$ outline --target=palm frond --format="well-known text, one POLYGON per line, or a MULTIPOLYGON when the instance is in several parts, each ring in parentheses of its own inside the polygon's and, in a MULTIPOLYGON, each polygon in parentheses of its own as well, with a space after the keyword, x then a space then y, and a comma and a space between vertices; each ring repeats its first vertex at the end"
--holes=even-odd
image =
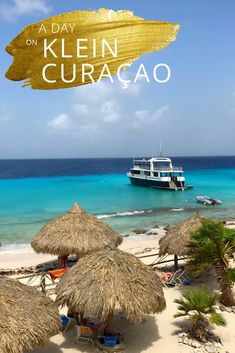
POLYGON ((210 323, 215 325, 218 326, 226 326, 226 321, 223 316, 219 313, 212 313, 209 317, 209 321, 210 323))

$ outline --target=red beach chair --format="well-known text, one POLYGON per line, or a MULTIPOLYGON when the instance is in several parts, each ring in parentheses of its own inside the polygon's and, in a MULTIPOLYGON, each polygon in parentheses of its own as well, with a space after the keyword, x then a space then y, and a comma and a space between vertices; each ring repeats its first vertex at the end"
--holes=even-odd
POLYGON ((68 271, 68 268, 62 268, 64 269, 52 270, 54 271, 49 271, 49 276, 50 274, 51 279, 53 282, 57 279, 60 279, 64 274, 65 273, 68 271))

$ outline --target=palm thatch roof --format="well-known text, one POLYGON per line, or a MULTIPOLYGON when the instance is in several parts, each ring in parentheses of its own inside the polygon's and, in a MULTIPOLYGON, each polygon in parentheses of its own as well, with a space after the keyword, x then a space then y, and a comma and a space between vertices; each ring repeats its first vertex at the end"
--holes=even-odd
POLYGON ((50 337, 58 333, 60 328, 60 317, 58 308, 53 301, 35 289, 22 284, 16 280, 10 279, 0 275, 0 353, 22 353, 24 348, 27 349, 31 349, 35 346, 45 344, 49 341, 50 337))
POLYGON ((204 219, 206 219, 198 215, 196 215, 183 221, 179 222, 176 226, 168 228, 165 236, 162 237, 159 242, 159 253, 161 256, 167 254, 172 254, 180 256, 186 255, 187 251, 187 245, 190 243, 192 232, 195 231, 201 227, 204 219))
POLYGON ((63 256, 71 254, 75 254, 80 257, 87 253, 93 252, 102 249, 106 246, 116 247, 122 243, 122 237, 118 234, 107 224, 101 221, 94 216, 85 212, 76 202, 67 213, 57 218, 50 222, 41 229, 33 239, 31 244, 34 250, 38 253, 47 253, 55 255, 63 256))
POLYGON ((118 249, 106 249, 85 256, 64 275, 57 287, 56 291, 57 295, 56 302, 60 305, 75 308, 78 312, 82 313, 87 317, 95 317, 105 321, 109 318, 115 308, 121 308, 128 318, 132 321, 140 321, 144 314, 149 314, 163 311, 166 305, 161 282, 156 273, 150 268, 133 255, 122 251, 118 249))

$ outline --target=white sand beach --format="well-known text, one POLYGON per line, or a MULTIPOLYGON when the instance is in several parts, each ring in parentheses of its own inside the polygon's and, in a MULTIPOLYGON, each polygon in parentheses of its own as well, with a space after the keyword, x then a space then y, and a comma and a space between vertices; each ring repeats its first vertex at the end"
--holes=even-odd
MULTIPOLYGON (((167 308, 161 314, 146 316, 145 322, 138 324, 133 324, 129 322, 121 316, 117 316, 116 325, 124 337, 126 346, 125 352, 132 353, 153 353, 157 352, 172 353, 182 353, 199 352, 197 349, 186 345, 178 344, 178 335, 187 324, 184 318, 174 320, 173 316, 176 312, 176 305, 173 300, 178 298, 187 287, 181 286, 182 287, 164 288, 164 292, 167 304, 167 308)), ((87 352, 89 353, 99 351, 90 343, 85 345, 81 343, 77 344, 74 340, 75 336, 75 328, 71 328, 65 335, 60 334, 52 338, 50 342, 47 346, 35 348, 33 353, 68 353, 87 352)), ((120 248, 138 256, 153 254, 158 252, 158 242, 159 238, 164 232, 160 231, 158 235, 139 235, 126 237, 120 248)), ((10 254, 0 255, 0 268, 19 268, 23 266, 33 266, 39 263, 53 259, 55 257, 44 255, 38 255, 32 252, 25 254, 10 254)), ((221 353, 233 353, 235 344, 235 314, 226 312, 223 314, 227 322, 227 327, 214 327, 213 332, 221 338, 223 346, 220 350, 221 353)), ((196 286, 203 282, 209 287, 214 289, 217 286, 213 280, 208 281, 208 277, 193 282, 192 286, 196 286)), ((152 263, 157 257, 152 257, 148 257, 141 259, 146 263, 152 263)), ((66 309, 62 308, 61 313, 66 313, 66 309)))

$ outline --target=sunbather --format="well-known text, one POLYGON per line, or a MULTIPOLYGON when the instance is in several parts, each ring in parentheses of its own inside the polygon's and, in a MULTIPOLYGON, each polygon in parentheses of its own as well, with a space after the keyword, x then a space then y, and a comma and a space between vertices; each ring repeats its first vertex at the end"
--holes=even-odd
POLYGON ((168 282, 171 280, 174 274, 173 272, 164 272, 160 274, 160 277, 163 281, 168 282))

